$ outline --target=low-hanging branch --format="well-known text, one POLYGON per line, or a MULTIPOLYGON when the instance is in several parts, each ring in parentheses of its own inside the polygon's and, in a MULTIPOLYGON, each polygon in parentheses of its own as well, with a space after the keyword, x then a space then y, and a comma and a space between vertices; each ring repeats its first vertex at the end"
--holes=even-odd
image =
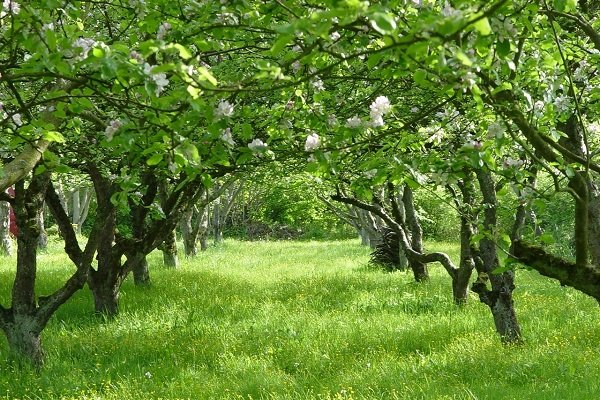
POLYGON ((533 245, 519 239, 513 242, 513 256, 521 263, 534 269, 544 276, 558 280, 561 285, 572 287, 594 298, 600 302, 600 267, 589 264, 584 265, 569 261, 551 254, 541 247, 533 245))
POLYGON ((434 262, 439 262, 453 279, 458 275, 458 268, 452 262, 448 256, 444 253, 439 252, 429 253, 421 253, 414 250, 410 244, 404 229, 401 225, 392 218, 381 205, 374 205, 366 203, 355 198, 344 196, 339 193, 331 196, 332 200, 338 201, 343 203, 352 205, 371 212, 384 220, 388 226, 398 234, 399 240, 403 250, 408 258, 426 264, 434 262))

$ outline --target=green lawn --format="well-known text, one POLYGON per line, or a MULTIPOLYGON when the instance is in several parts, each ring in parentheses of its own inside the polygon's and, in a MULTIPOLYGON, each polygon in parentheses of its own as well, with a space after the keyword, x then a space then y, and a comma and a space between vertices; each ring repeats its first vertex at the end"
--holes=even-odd
MULTIPOLYGON (((502 348, 494 332, 490 312, 473 297, 464 309, 453 306, 449 279, 440 266, 431 266, 431 283, 415 285, 409 273, 383 273, 366 268, 369 251, 354 241, 332 242, 227 242, 223 246, 212 248, 195 259, 183 260, 178 271, 160 267, 161 254, 151 256, 153 286, 145 289, 137 288, 128 280, 122 288, 120 317, 108 322, 92 315, 91 299, 86 288, 56 313, 42 337, 48 359, 41 373, 20 369, 8 362, 5 339, 0 340, 0 399, 11 399, 352 399, 591 399, 600 397, 599 312, 596 301, 528 271, 517 271, 516 305, 526 341, 522 347, 502 348)), ((59 285, 72 266, 56 245, 50 253, 40 255, 40 293, 59 285)), ((0 259, 0 297, 6 305, 14 259, 0 259)), ((456 245, 433 244, 429 247, 449 251, 456 258, 456 245)))

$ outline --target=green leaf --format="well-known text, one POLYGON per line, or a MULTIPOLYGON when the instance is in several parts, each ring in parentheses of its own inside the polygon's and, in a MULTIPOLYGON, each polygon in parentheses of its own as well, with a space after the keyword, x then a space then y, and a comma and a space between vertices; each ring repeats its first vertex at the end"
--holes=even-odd
POLYGON ((65 143, 65 139, 63 135, 59 132, 55 131, 48 131, 44 132, 43 137, 44 139, 50 141, 50 142, 65 143))
POLYGON ((277 55, 293 40, 294 36, 286 34, 287 35, 282 35, 276 40, 271 48, 271 52, 273 55, 277 55))
POLYGON ((92 53, 94 57, 98 58, 102 58, 104 55, 105 54, 103 49, 99 48, 95 47, 97 48, 93 48, 92 53))
POLYGON ((555 243, 555 240, 552 234, 548 232, 546 232, 539 237, 539 240, 543 243, 547 245, 550 245, 555 243))
POLYGON ((426 78, 427 77, 427 73, 426 71, 422 69, 417 69, 419 70, 416 70, 413 76, 414 82, 421 86, 425 86, 428 82, 426 78))
POLYGON ((511 48, 510 41, 506 39, 502 41, 498 41, 496 44, 496 51, 498 55, 500 58, 504 58, 508 56, 510 52, 511 48))
POLYGON ((163 155, 161 154, 155 154, 147 160, 147 164, 150 166, 153 166, 159 164, 163 159, 163 155))
POLYGON ((198 72, 202 80, 205 80, 212 84, 213 86, 217 86, 218 83, 216 79, 209 70, 205 67, 198 67, 198 72))
POLYGON ((496 87, 492 92, 494 95, 503 91, 508 90, 512 90, 512 84, 509 82, 503 82, 503 83, 496 87))
POLYGON ((198 162, 200 159, 199 153, 197 147, 191 143, 187 142, 180 145, 176 148, 176 152, 178 152, 189 162, 198 162))
POLYGON ((466 66, 472 66, 473 64, 472 60, 461 50, 457 50, 455 54, 456 59, 466 66))
POLYGON ((187 60, 191 58, 192 54, 182 45, 178 43, 174 44, 170 44, 167 48, 174 48, 179 51, 179 55, 182 59, 187 60))
POLYGON ((487 17, 483 17, 485 18, 480 19, 473 24, 473 26, 481 35, 486 36, 491 34, 492 30, 489 21, 487 17))
POLYGON ((383 35, 390 34, 395 30, 397 26, 395 21, 393 17, 386 13, 377 12, 371 15, 370 20, 372 27, 377 31, 383 35))
POLYGON ((554 7, 557 11, 564 12, 571 12, 576 10, 577 8, 577 0, 554 0, 554 7))
POLYGON ((197 99, 200 95, 202 92, 203 91, 191 85, 188 85, 187 87, 187 91, 193 99, 197 99))

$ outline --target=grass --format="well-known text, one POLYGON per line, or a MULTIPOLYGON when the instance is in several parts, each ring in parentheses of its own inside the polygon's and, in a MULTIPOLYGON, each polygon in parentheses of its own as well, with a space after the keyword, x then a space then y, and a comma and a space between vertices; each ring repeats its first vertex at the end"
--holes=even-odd
MULTIPOLYGON (((490 312, 473 297, 468 305, 459 309, 452 304, 449 279, 440 266, 431 266, 431 283, 415 285, 409 273, 386 273, 365 268, 369 251, 353 241, 325 242, 231 242, 209 250, 193 260, 183 260, 180 270, 162 269, 160 253, 151 255, 153 287, 138 289, 128 280, 122 288, 121 313, 114 321, 104 321, 92 315, 92 305, 88 290, 81 291, 56 314, 42 336, 48 360, 40 373, 19 369, 7 361, 6 341, 0 339, 0 399, 526 399, 596 399, 600 394, 600 373, 598 303, 587 297, 528 271, 518 271, 515 300, 526 341, 521 347, 502 347, 494 332, 490 312)), ((40 255, 40 294, 59 286, 72 267, 56 243, 48 253, 40 255)), ((5 305, 15 259, 0 259, 0 297, 5 305)), ((456 245, 439 243, 429 246, 457 256, 456 245)))

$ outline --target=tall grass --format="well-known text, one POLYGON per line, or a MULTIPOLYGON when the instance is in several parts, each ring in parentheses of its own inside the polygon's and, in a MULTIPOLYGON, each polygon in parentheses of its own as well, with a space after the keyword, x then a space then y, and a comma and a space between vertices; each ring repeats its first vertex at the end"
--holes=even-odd
MULTIPOLYGON (((591 399, 600 396, 600 372, 598 306, 595 301, 528 271, 518 271, 515 298, 526 341, 521 347, 502 347, 494 332, 490 312, 473 297, 468 305, 459 309, 452 304, 450 282, 440 266, 432 266, 430 284, 415 284, 408 273, 386 273, 366 268, 369 251, 353 241, 329 242, 229 242, 209 250, 195 259, 183 260, 179 271, 161 268, 160 253, 151 256, 153 286, 144 290, 127 281, 122 288, 121 313, 115 320, 105 321, 92 315, 92 304, 87 289, 80 292, 57 313, 42 336, 48 359, 41 373, 19 368, 7 361, 6 342, 0 340, 0 399, 425 399, 591 399)), ((73 266, 57 247, 40 256, 40 278, 37 284, 42 294, 60 285, 73 266)), ((6 305, 14 259, 0 259, 0 297, 6 305)), ((457 255, 457 246, 437 243, 430 246, 457 255)))

